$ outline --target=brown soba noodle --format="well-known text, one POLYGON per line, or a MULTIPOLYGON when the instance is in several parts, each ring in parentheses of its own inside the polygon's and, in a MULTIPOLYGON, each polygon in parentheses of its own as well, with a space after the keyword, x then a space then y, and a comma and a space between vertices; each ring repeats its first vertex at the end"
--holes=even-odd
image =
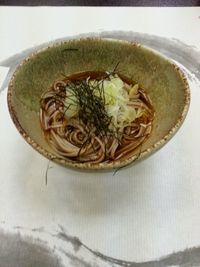
POLYGON ((131 155, 135 149, 143 143, 151 133, 154 116, 154 112, 150 98, 138 84, 134 84, 131 80, 116 73, 98 72, 93 71, 77 74, 67 77, 63 80, 55 81, 51 88, 41 96, 40 120, 42 128, 49 143, 52 147, 58 157, 82 163, 87 162, 94 164, 116 160, 125 158, 131 155))

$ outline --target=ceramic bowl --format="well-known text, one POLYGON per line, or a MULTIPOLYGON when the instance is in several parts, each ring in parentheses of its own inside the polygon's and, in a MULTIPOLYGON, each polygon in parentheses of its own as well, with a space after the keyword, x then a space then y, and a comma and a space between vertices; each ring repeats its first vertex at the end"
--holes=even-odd
POLYGON ((118 168, 145 158, 151 155, 169 141, 181 126, 186 116, 189 107, 190 97, 189 89, 187 81, 179 67, 158 53, 150 49, 139 44, 123 41, 108 39, 91 38, 85 39, 73 40, 57 43, 49 47, 40 50, 26 58, 17 68, 9 83, 8 94, 8 105, 10 114, 15 125, 20 133, 31 146, 43 155, 51 160, 68 167, 73 167, 85 169, 103 169, 118 168), (103 71, 112 71, 118 62, 124 75, 139 83, 147 92, 152 100, 155 111, 155 119, 153 123, 153 129, 149 138, 142 146, 141 151, 137 150, 126 160, 119 160, 107 163, 105 162, 94 165, 89 163, 78 163, 67 159, 65 160, 57 158, 45 138, 41 128, 39 118, 40 98, 43 92, 47 90, 53 83, 56 79, 63 79, 62 74, 69 75, 77 72, 94 70, 103 71))

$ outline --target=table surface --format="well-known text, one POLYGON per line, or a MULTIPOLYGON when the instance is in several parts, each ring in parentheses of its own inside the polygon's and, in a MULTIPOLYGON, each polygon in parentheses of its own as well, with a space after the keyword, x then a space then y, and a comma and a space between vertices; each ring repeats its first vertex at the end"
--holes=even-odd
POLYGON ((200 174, 199 167, 200 129, 199 104, 200 94, 199 85, 200 75, 199 71, 200 61, 200 7, 183 8, 93 7, 0 7, 0 67, 0 84, 2 84, 8 69, 12 72, 21 59, 37 46, 57 39, 80 35, 87 36, 92 35, 139 41, 144 44, 156 49, 180 63, 185 71, 190 85, 192 101, 188 115, 182 127, 173 139, 156 154, 132 167, 119 171, 113 176, 113 172, 103 173, 86 173, 61 167, 49 161, 32 149, 22 138, 12 123, 8 112, 6 100, 6 88, 0 92, 0 237, 0 267, 50 266, 85 266, 134 266, 139 267, 179 266, 183 267, 200 266, 200 174), (45 176, 48 164, 48 183, 45 185, 45 176))
POLYGON ((198 0, 122 0, 70 0, 19 0, 0 0, 0 5, 6 5, 27 6, 200 6, 200 1, 198 0))

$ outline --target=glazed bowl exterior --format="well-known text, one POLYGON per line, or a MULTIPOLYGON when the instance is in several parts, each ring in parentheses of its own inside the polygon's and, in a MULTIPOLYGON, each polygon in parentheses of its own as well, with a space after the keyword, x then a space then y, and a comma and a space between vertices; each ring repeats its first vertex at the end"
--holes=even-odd
POLYGON ((13 121, 19 132, 32 147, 49 159, 67 167, 72 167, 84 169, 109 169, 121 167, 135 162, 153 154, 170 140, 178 130, 182 124, 186 116, 189 107, 190 99, 189 87, 186 79, 179 67, 160 54, 150 49, 139 44, 123 41, 109 39, 89 38, 76 40, 64 41, 38 51, 26 58, 17 68, 10 81, 7 95, 9 111, 13 121), (119 72, 140 84, 140 86, 146 90, 152 101, 155 112, 155 117, 152 132, 148 140, 129 157, 124 160, 123 159, 110 162, 104 162, 97 164, 75 162, 69 159, 62 159, 57 157, 45 138, 39 119, 40 99, 42 94, 50 88, 54 81, 59 79, 63 79, 63 75, 70 75, 78 72, 87 71, 112 71, 118 63, 119 72))

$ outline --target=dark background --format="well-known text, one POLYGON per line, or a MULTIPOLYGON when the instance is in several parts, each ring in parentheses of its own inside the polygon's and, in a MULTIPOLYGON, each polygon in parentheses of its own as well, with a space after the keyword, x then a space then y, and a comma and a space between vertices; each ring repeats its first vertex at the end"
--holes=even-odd
POLYGON ((59 6, 200 6, 200 0, 148 0, 106 0, 54 0, 0 0, 0 5, 4 5, 27 6, 59 6))

